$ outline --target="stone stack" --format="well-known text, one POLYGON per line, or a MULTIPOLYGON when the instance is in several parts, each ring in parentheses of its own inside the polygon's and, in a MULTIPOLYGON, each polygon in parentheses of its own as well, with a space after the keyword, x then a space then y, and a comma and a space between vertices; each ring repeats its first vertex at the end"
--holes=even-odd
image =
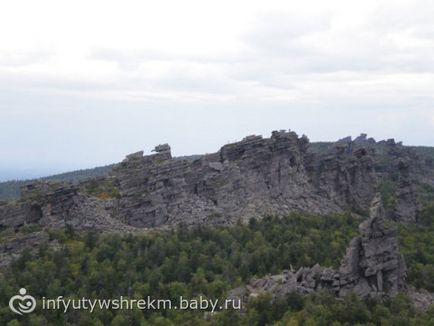
POLYGON ((374 198, 370 211, 370 219, 361 224, 359 228, 362 235, 354 239, 351 243, 343 263, 339 271, 340 277, 340 286, 339 295, 343 296, 354 290, 360 297, 373 297, 396 296, 398 292, 404 289, 406 273, 406 267, 404 259, 398 250, 397 233, 396 227, 392 226, 391 222, 386 219, 380 196, 378 195, 374 198))
POLYGON ((37 223, 50 226, 62 226, 69 223, 81 227, 105 225, 104 218, 117 220, 120 226, 140 228, 157 227, 169 227, 181 224, 192 225, 197 224, 218 225, 232 223, 266 215, 282 216, 297 211, 318 214, 339 213, 350 210, 364 216, 381 180, 387 175, 397 178, 396 201, 392 214, 397 221, 415 222, 418 209, 411 166, 403 159, 410 157, 402 145, 391 140, 377 143, 363 135, 352 141, 350 137, 340 140, 330 150, 318 153, 312 152, 307 137, 299 137, 295 132, 282 130, 273 132, 270 138, 252 135, 246 137, 241 141, 225 145, 216 153, 201 156, 194 160, 172 158, 170 146, 166 144, 155 146, 155 154, 144 156, 142 151, 128 155, 125 160, 115 166, 110 176, 86 181, 79 185, 65 184, 35 183, 24 188, 21 202, 0 206, 0 228, 19 227, 27 223, 37 223), (116 196, 112 198, 97 198, 94 194, 84 191, 88 185, 109 182, 115 189, 116 196), (377 147, 393 158, 393 162, 386 161, 380 164, 374 153, 377 147))
POLYGON ((354 238, 351 242, 341 266, 338 270, 318 265, 311 267, 302 267, 297 272, 285 271, 281 274, 269 276, 262 279, 254 279, 244 288, 234 291, 242 298, 268 293, 274 298, 278 298, 295 291, 302 294, 307 294, 320 290, 329 290, 338 297, 343 297, 353 292, 363 298, 376 298, 393 297, 407 289, 405 282, 406 274, 406 267, 404 259, 399 252, 397 240, 396 228, 385 218, 384 211, 379 194, 373 200, 370 210, 370 218, 359 226, 361 236, 354 238))
POLYGON ((154 227, 179 224, 225 224, 252 217, 259 217, 267 214, 282 215, 295 211, 323 214, 348 210, 354 207, 367 208, 376 184, 369 154, 361 151, 348 151, 315 164, 311 164, 311 158, 307 151, 309 140, 304 136, 299 138, 296 133, 289 131, 275 131, 269 139, 253 135, 246 137, 241 141, 223 146, 218 153, 205 155, 194 161, 172 159, 169 145, 160 145, 155 148, 156 155, 143 156, 142 152, 132 154, 114 168, 112 176, 118 181, 121 196, 115 215, 123 223, 137 227, 154 227))

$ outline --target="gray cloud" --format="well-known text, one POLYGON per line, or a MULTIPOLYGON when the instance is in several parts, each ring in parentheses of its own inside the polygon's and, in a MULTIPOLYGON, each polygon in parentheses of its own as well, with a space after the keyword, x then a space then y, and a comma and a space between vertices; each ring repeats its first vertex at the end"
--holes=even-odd
POLYGON ((68 50, 54 47, 53 51, 31 50, 0 50, 0 173, 11 167, 42 169, 68 169, 91 166, 119 161, 126 153, 142 149, 148 150, 158 143, 169 142, 177 155, 216 151, 223 144, 253 133, 268 135, 271 130, 284 128, 307 134, 314 140, 333 140, 344 136, 367 132, 378 139, 394 137, 410 144, 434 145, 434 95, 433 91, 434 79, 434 30, 432 20, 434 5, 426 1, 406 2, 402 5, 390 2, 370 7, 361 19, 342 23, 347 11, 336 8, 314 14, 270 10, 266 13, 251 17, 247 26, 230 40, 214 40, 223 46, 214 51, 212 37, 187 49, 182 43, 166 48, 162 38, 160 47, 138 38, 136 46, 127 48, 115 43, 81 42, 79 38, 62 43, 68 50))

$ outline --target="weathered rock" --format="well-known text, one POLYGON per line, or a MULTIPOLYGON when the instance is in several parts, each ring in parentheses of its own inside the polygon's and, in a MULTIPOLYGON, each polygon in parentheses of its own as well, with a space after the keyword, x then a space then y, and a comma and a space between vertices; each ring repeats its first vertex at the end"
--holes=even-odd
POLYGON ((354 291, 362 297, 374 297, 395 296, 405 288, 406 266, 403 258, 399 252, 396 234, 396 228, 390 225, 390 222, 386 219, 380 196, 378 195, 374 198, 370 211, 370 219, 361 224, 359 228, 362 236, 354 239, 349 246, 346 256, 340 269, 340 279, 341 287, 338 294, 342 296, 354 291))
MULTIPOLYGON (((211 225, 232 223, 266 215, 285 215, 294 211, 322 214, 356 211, 363 214, 370 209, 370 219, 360 226, 361 236, 352 240, 339 271, 317 265, 254 281, 244 292, 251 293, 263 291, 279 296, 295 290, 301 293, 308 293, 320 289, 327 289, 342 297, 353 290, 363 297, 378 297, 393 296, 405 288, 405 264, 398 250, 395 229, 388 224, 379 197, 373 198, 381 182, 388 180, 396 184, 394 204, 390 216, 399 222, 415 222, 418 209, 418 196, 414 184, 434 184, 434 171, 429 157, 422 161, 409 149, 391 139, 379 143, 363 134, 354 140, 349 137, 340 140, 328 150, 316 152, 311 150, 307 136, 298 137, 293 131, 273 131, 270 138, 252 135, 238 142, 223 146, 218 152, 188 159, 172 158, 169 144, 155 146, 155 154, 144 156, 142 151, 131 154, 114 167, 110 176, 88 180, 78 184, 40 182, 28 185, 23 190, 21 200, 16 203, 0 205, 0 231, 9 228, 18 230, 27 224, 38 224, 44 227, 61 227, 71 225, 78 229, 88 229, 130 231, 139 228, 202 224, 211 225), (97 194, 100 185, 105 185, 109 188, 97 194)), ((414 292, 424 303, 427 297, 414 292)))
POLYGON ((434 170, 433 159, 431 151, 420 148, 407 146, 403 146, 401 142, 397 142, 393 139, 377 142, 372 138, 367 138, 367 134, 362 134, 352 141, 350 137, 342 139, 335 144, 336 149, 331 148, 329 145, 326 150, 318 151, 318 147, 314 143, 313 145, 320 157, 319 162, 328 156, 334 159, 336 150, 340 153, 352 151, 362 150, 367 152, 371 160, 370 164, 376 177, 378 185, 387 184, 389 188, 392 186, 394 193, 388 195, 393 195, 393 200, 388 202, 387 213, 388 217, 400 222, 409 223, 417 222, 418 211, 424 206, 419 197, 423 197, 426 187, 434 188, 434 170))
POLYGON ((156 154, 147 156, 137 155, 129 156, 121 163, 114 167, 113 174, 118 183, 121 195, 115 215, 121 222, 137 227, 155 227, 164 225, 205 223, 210 224, 224 224, 267 214, 283 215, 295 210, 322 214, 347 210, 355 206, 365 208, 370 200, 375 186, 375 177, 371 168, 369 155, 363 152, 351 151, 341 154, 336 158, 329 158, 317 164, 313 163, 307 151, 308 141, 305 136, 299 138, 294 132, 274 131, 270 139, 265 139, 260 136, 248 136, 239 142, 223 146, 219 152, 201 157, 194 161, 172 159, 168 146, 159 146, 156 154))
POLYGON ((414 190, 413 170, 418 167, 405 163, 414 158, 409 150, 392 140, 377 143, 363 134, 353 141, 348 137, 337 142, 330 150, 317 153, 310 151, 307 136, 298 137, 296 133, 282 130, 273 132, 270 138, 252 135, 245 138, 241 141, 223 146, 217 153, 200 156, 195 159, 173 159, 168 144, 155 146, 155 154, 144 156, 142 151, 128 155, 125 160, 114 167, 110 176, 83 182, 79 185, 65 184, 39 183, 28 185, 23 191, 22 199, 16 204, 0 205, 0 228, 13 227, 18 228, 28 223, 60 227, 70 223, 79 227, 93 227, 110 228, 115 220, 119 227, 165 227, 180 224, 226 224, 266 215, 285 215, 294 211, 323 214, 353 211, 363 214, 367 211, 380 182, 388 176, 397 180, 396 199, 391 215, 397 221, 415 222, 417 214, 417 195, 414 190), (105 183, 109 179, 117 194, 108 199, 85 191, 89 184, 105 183), (377 149, 386 154, 387 160, 383 163, 376 155, 377 149))
POLYGON ((416 218, 418 209, 418 199, 416 193, 415 188, 411 179, 410 172, 410 163, 402 160, 398 164, 398 186, 395 192, 395 197, 396 203, 394 207, 393 216, 397 221, 408 223, 412 223, 416 222, 416 218))
POLYGON ((128 231, 132 229, 131 227, 122 223, 118 220, 113 218, 114 200, 104 200, 82 193, 79 186, 65 183, 55 183, 41 182, 25 186, 22 190, 22 200, 15 204, 0 206, 0 229, 13 228, 17 230, 23 226, 29 224, 36 224, 53 228, 60 228, 69 225, 73 226, 78 229, 96 229, 108 231, 115 229, 128 231))
POLYGON ((161 144, 157 146, 156 146, 153 151, 159 153, 166 152, 170 152, 171 150, 170 146, 167 144, 161 144))
POLYGON ((409 294, 410 298, 414 299, 415 307, 419 309, 425 309, 434 302, 434 295, 427 292, 419 291, 405 284, 406 274, 406 267, 404 259, 399 252, 396 234, 396 228, 386 219, 380 196, 377 194, 373 200, 370 210, 370 218, 359 226, 361 236, 352 239, 339 270, 322 267, 317 264, 312 267, 302 267, 297 272, 285 271, 281 274, 268 276, 261 279, 254 279, 245 287, 244 291, 239 289, 235 292, 230 293, 230 297, 236 297, 240 292, 243 296, 238 298, 245 301, 250 297, 254 297, 263 294, 269 294, 274 298, 282 298, 289 293, 294 291, 304 295, 320 290, 329 290, 338 297, 343 297, 353 292, 363 298, 378 298, 393 297, 402 292, 409 294))

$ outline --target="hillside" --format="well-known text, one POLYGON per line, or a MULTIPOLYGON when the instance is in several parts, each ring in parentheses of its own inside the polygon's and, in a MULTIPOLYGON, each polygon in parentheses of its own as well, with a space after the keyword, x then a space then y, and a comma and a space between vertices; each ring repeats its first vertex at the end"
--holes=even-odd
MULTIPOLYGON (((210 310, 128 310, 70 311, 60 314, 37 310, 23 325, 271 325, 373 325, 429 325, 433 318, 434 288, 431 281, 434 276, 434 173, 432 148, 404 146, 392 140, 378 142, 363 135, 355 139, 345 138, 333 143, 313 143, 291 131, 274 131, 269 139, 251 135, 238 142, 225 145, 217 153, 172 159, 170 145, 157 145, 154 154, 145 156, 140 152, 130 154, 121 162, 110 166, 65 174, 23 184, 21 198, 0 204, 0 303, 5 304, 23 284, 37 299, 46 296, 72 298, 79 292, 81 296, 110 298, 122 295, 129 298, 141 298, 150 294, 173 300, 181 296, 195 298, 202 296, 220 301, 229 299, 240 304, 243 310, 224 309, 210 315, 210 310)), ((22 324, 10 310, 0 308, 0 324, 9 326, 22 324)))
MULTIPOLYGON (((357 226, 361 219, 351 215, 317 216, 298 214, 278 219, 269 217, 259 220, 252 219, 246 224, 215 228, 199 227, 191 229, 182 228, 169 232, 130 235, 102 234, 93 231, 81 233, 69 229, 50 232, 51 241, 59 241, 57 251, 43 246, 37 255, 26 254, 12 264, 8 269, 0 271, 0 304, 5 308, 10 297, 16 294, 16 289, 25 284, 30 293, 37 297, 47 296, 73 298, 78 293, 86 297, 114 298, 121 294, 143 299, 148 295, 159 298, 169 298, 174 301, 181 295, 188 298, 204 295, 209 298, 223 299, 231 289, 243 285, 253 278, 258 278, 290 268, 298 269, 303 266, 313 266, 316 262, 326 266, 338 266, 350 239, 357 234, 357 226)), ((87 311, 69 311, 65 314, 36 310, 26 325, 58 325, 68 323, 74 325, 186 325, 234 325, 419 325, 430 325, 434 317, 434 309, 419 313, 414 309, 409 298, 405 294, 379 301, 363 300, 352 294, 338 301, 328 292, 320 292, 304 295, 294 292, 276 302, 266 295, 253 298, 245 308, 247 312, 242 314, 233 310, 223 310, 211 316, 204 311, 190 310, 96 310, 92 314, 87 311)), ((432 280, 434 276, 434 224, 427 226, 401 225, 399 243, 405 258, 410 267, 408 282, 434 291, 432 280)), ((0 325, 18 325, 19 318, 7 309, 1 309, 0 314, 0 325), (7 324, 15 319, 17 324, 7 324)))
MULTIPOLYGON (((87 179, 96 177, 105 176, 109 174, 114 165, 114 163, 106 166, 92 168, 73 171, 37 179, 21 180, 13 180, 2 182, 0 182, 0 201, 7 201, 20 199, 20 190, 24 185, 36 182, 37 181, 52 181, 78 183, 87 179)), ((418 146, 402 146, 405 148, 409 149, 423 160, 430 162, 434 162, 434 147, 418 146)), ((333 142, 312 142, 309 146, 310 151, 316 154, 325 154, 333 150, 335 143, 333 142)), ((200 155, 192 155, 190 156, 185 156, 177 157, 174 159, 194 161, 202 156, 200 155)), ((378 153, 382 153, 383 158, 385 155, 381 143, 375 143, 373 146, 378 153)), ((379 164, 376 169, 381 168, 379 164)))
MULTIPOLYGON (((27 184, 34 183, 38 181, 57 182, 68 182, 76 184, 87 179, 99 177, 108 175, 113 167, 113 164, 104 166, 79 170, 58 174, 37 179, 21 180, 13 180, 2 182, 0 182, 0 201, 10 201, 19 199, 21 195, 21 188, 27 184)), ((200 157, 200 155, 192 155, 190 156, 184 156, 175 158, 175 159, 180 159, 192 160, 196 159, 200 157)))
POLYGON ((49 181, 66 182, 77 183, 86 179, 91 178, 107 175, 111 169, 113 165, 108 165, 106 166, 98 167, 73 171, 45 177, 37 179, 23 180, 13 180, 4 182, 0 182, 0 201, 4 201, 13 200, 19 199, 20 195, 20 190, 24 185, 38 181, 49 181))

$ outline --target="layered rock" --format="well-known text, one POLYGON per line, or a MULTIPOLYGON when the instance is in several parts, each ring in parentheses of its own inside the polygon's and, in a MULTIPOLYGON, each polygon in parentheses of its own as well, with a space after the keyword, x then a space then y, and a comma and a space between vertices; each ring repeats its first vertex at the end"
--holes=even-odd
POLYGON ((370 219, 361 224, 359 228, 362 236, 353 239, 349 247, 344 261, 339 270, 340 287, 338 295, 342 296, 354 291, 362 297, 381 297, 385 295, 390 296, 396 296, 400 290, 403 290, 405 285, 406 267, 404 259, 398 250, 397 233, 396 227, 392 226, 390 222, 386 219, 380 196, 378 194, 374 199, 370 211, 370 219))
POLYGON ((266 214, 283 215, 295 210, 323 214, 358 208, 366 208, 371 198, 376 183, 369 154, 363 151, 345 151, 317 162, 307 151, 309 143, 306 137, 298 137, 294 132, 274 131, 271 138, 265 139, 260 136, 249 136, 239 142, 223 146, 219 152, 203 156, 194 161, 172 159, 168 145, 161 145, 156 148, 156 154, 145 156, 140 152, 130 155, 113 169, 113 176, 118 182, 121 196, 115 215, 124 223, 138 227, 150 227, 183 223, 188 224, 206 223, 211 224, 223 224, 266 214))
POLYGON ((320 290, 327 290, 332 292, 338 297, 343 297, 353 292, 364 298, 374 298, 395 297, 399 292, 408 291, 405 283, 406 273, 406 267, 404 259, 399 252, 396 234, 396 229, 385 217, 380 195, 374 198, 370 211, 370 218, 359 226, 361 235, 351 241, 339 270, 321 266, 317 264, 311 268, 303 267, 296 272, 286 270, 282 274, 270 276, 262 279, 254 279, 244 288, 235 290, 231 295, 232 297, 236 292, 241 299, 266 293, 271 294, 275 299, 295 291, 302 294, 307 294, 320 290))
POLYGON ((142 151, 128 155, 125 160, 114 166, 110 176, 85 181, 77 185, 69 184, 37 183, 26 186, 19 203, 0 206, 0 228, 18 228, 30 222, 57 228, 69 224, 78 227, 108 229, 115 225, 119 229, 135 227, 140 228, 173 226, 179 224, 226 224, 266 215, 285 215, 294 211, 323 214, 353 211, 365 215, 375 192, 382 181, 388 178, 396 183, 395 204, 390 213, 395 220, 410 222, 416 221, 418 206, 412 171, 421 168, 411 162, 411 152, 392 140, 377 142, 363 134, 354 141, 349 138, 342 139, 332 146, 320 152, 313 150, 307 138, 290 131, 274 131, 269 139, 251 135, 241 141, 223 146, 217 153, 199 156, 194 160, 172 158, 170 146, 166 144, 155 147, 155 154, 144 156, 142 151), (99 196, 87 189, 110 183, 110 193, 99 196))
MULTIPOLYGON (((370 210, 370 219, 360 226, 361 236, 352 240, 340 269, 336 270, 317 265, 253 281, 241 292, 254 295, 265 291, 279 297, 294 290, 303 293, 326 289, 341 297, 353 291, 364 297, 377 297, 394 296, 405 288, 405 264, 398 250, 395 229, 388 224, 379 196, 373 197, 383 180, 391 180, 396 184, 394 205, 390 217, 402 222, 416 222, 418 203, 415 182, 427 181, 416 177, 423 175, 434 183, 430 173, 415 173, 429 169, 429 162, 422 163, 412 152, 393 140, 377 142, 363 134, 355 140, 345 138, 323 151, 317 152, 311 149, 308 139, 290 131, 274 131, 269 139, 251 135, 238 142, 223 146, 217 153, 200 156, 193 160, 172 158, 169 144, 157 145, 154 154, 145 156, 143 151, 128 155, 125 160, 115 166, 109 176, 89 180, 77 184, 39 182, 25 186, 20 202, 0 205, 0 231, 7 229, 18 231, 27 224, 35 224, 44 227, 61 227, 71 225, 78 229, 96 229, 106 231, 128 231, 152 227, 169 227, 180 224, 192 225, 197 224, 215 225, 232 223, 266 215, 285 215, 294 211, 322 214, 355 211, 364 215, 370 210)), ((16 254, 21 247, 17 242, 11 241, 0 248, 0 256, 16 254)), ((430 296, 413 291, 415 297, 421 302, 430 302, 430 296)), ((35 247, 39 239, 30 237, 22 243, 35 247)))
POLYGON ((63 183, 41 182, 25 186, 22 190, 22 198, 19 202, 6 205, 0 206, 0 229, 12 228, 17 230, 26 225, 33 224, 55 228, 64 227, 69 224, 79 229, 84 229, 89 228, 93 229, 108 230, 114 229, 121 230, 128 230, 129 227, 112 218, 112 213, 114 206, 113 200, 103 200, 96 197, 87 195, 80 186, 63 183))
POLYGON ((395 220, 406 223, 412 223, 416 222, 418 209, 419 204, 414 184, 411 177, 410 172, 411 165, 409 161, 399 160, 398 167, 397 188, 395 192, 395 204, 393 208, 393 214, 392 216, 395 220))
POLYGON ((426 192, 434 190, 434 153, 430 147, 404 146, 401 142, 397 142, 393 139, 387 139, 389 140, 376 142, 372 145, 360 144, 356 146, 364 146, 375 150, 374 162, 379 183, 390 182, 394 185, 394 204, 388 211, 388 216, 396 221, 406 223, 412 223, 417 222, 418 213, 428 202, 424 199, 426 192))
POLYGON ((313 161, 314 166, 310 167, 312 183, 318 188, 322 196, 326 197, 339 204, 340 207, 349 207, 354 210, 366 211, 372 198, 372 195, 378 182, 374 167, 374 162, 373 160, 374 152, 368 149, 355 147, 350 139, 344 139, 337 142, 334 148, 331 152, 316 158, 313 161))

